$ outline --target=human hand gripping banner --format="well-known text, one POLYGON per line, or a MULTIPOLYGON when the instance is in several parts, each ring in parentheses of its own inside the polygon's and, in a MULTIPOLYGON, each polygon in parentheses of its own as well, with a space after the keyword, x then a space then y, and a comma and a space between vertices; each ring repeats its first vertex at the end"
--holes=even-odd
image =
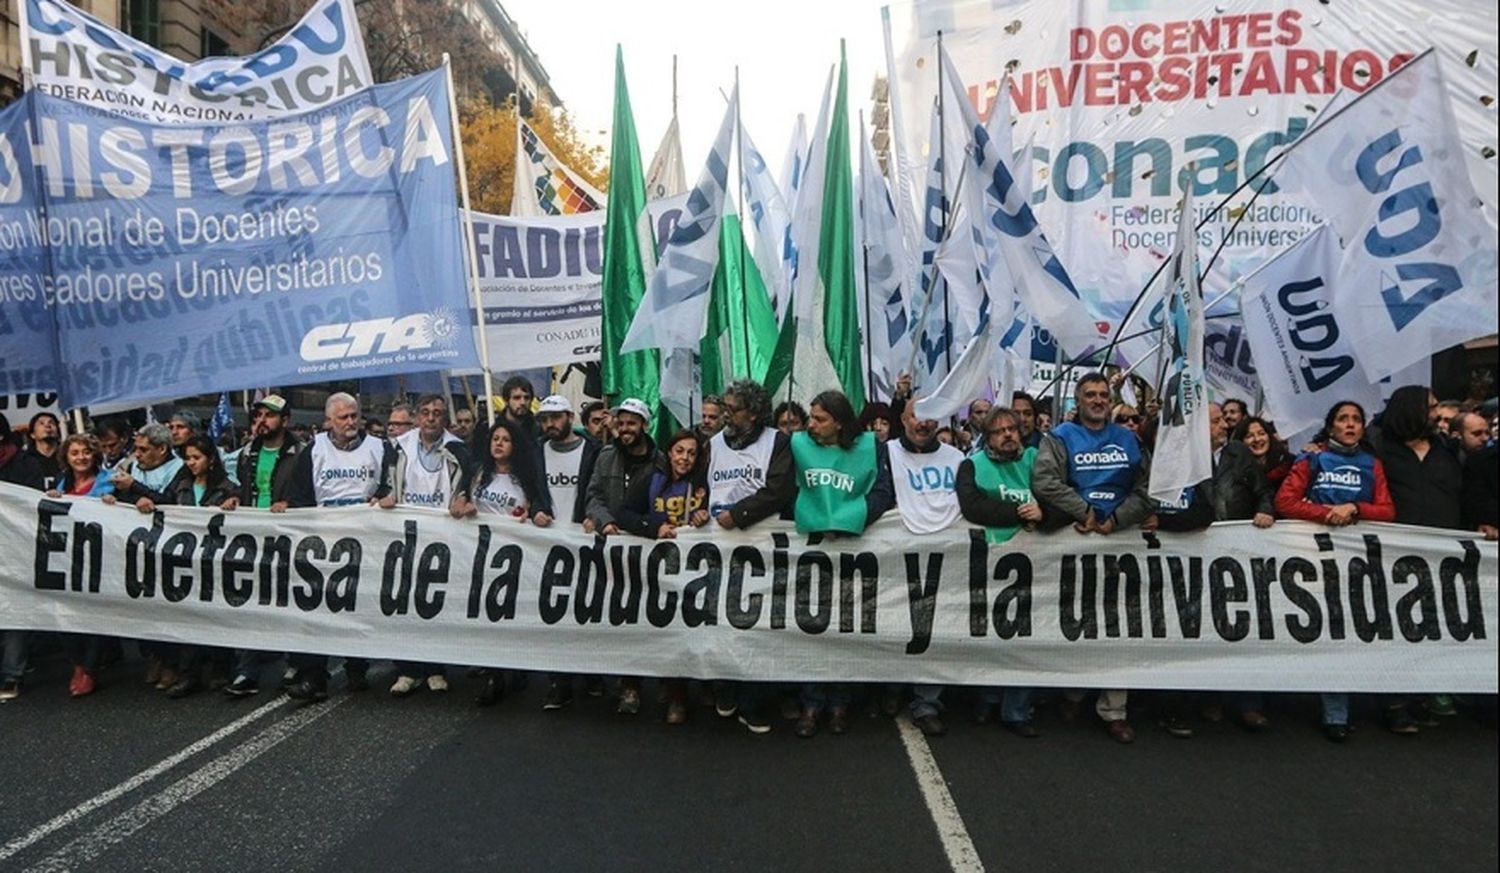
POLYGON ((1368 523, 1338 529, 1284 521, 1267 530, 1231 521, 1194 534, 1021 534, 1005 545, 987 545, 982 531, 957 528, 914 539, 897 518, 881 519, 861 537, 811 542, 778 523, 745 531, 693 530, 662 541, 536 527, 509 518, 457 520, 434 510, 351 507, 271 513, 174 507, 148 514, 91 500, 54 499, 0 484, 0 613, 6 626, 247 648, 552 671, 783 681, 842 681, 1225 690, 1496 693, 1497 546, 1470 533, 1368 523))
POLYGON ((463 266, 445 75, 439 71, 372 88, 319 110, 274 121, 233 125, 165 125, 140 122, 32 92, 34 159, 39 166, 41 227, 49 267, 44 296, 56 320, 60 389, 64 407, 240 389, 265 384, 293 384, 477 366, 463 266))

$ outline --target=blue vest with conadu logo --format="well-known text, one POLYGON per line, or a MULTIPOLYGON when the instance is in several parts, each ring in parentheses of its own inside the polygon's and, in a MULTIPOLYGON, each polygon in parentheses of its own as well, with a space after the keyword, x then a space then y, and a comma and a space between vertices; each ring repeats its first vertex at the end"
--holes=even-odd
POLYGON ((1332 451, 1323 451, 1307 455, 1310 476, 1306 498, 1311 502, 1324 505, 1336 505, 1345 503, 1372 502, 1374 494, 1376 458, 1370 453, 1362 450, 1348 455, 1332 451))
POLYGON ((1130 493, 1134 486, 1141 459, 1140 447, 1136 436, 1121 425, 1109 423, 1099 431, 1094 431, 1071 421, 1053 429, 1052 434, 1062 442, 1067 453, 1069 480, 1074 489, 1094 510, 1096 518, 1108 518, 1130 493))

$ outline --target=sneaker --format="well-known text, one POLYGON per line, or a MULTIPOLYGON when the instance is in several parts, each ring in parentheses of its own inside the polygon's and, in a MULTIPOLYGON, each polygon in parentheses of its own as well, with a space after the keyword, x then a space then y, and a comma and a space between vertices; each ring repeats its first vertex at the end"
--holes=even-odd
POLYGON ((758 713, 743 711, 738 714, 738 722, 752 734, 761 735, 769 733, 772 729, 770 722, 758 713))
POLYGON ((434 674, 427 677, 426 681, 426 685, 429 691, 436 693, 446 693, 449 689, 449 684, 445 676, 441 674, 434 674))
POLYGON ((96 689, 95 675, 81 667, 76 667, 75 672, 75 680, 70 686, 71 696, 77 698, 91 695, 96 689))
POLYGON ((668 702, 666 713, 665 722, 669 725, 679 725, 684 724, 687 720, 688 712, 686 704, 679 700, 672 700, 668 702))
POLYGON ((599 676, 587 676, 584 680, 584 691, 587 696, 595 698, 600 698, 605 696, 606 691, 604 679, 599 676))
POLYGON ((170 699, 182 699, 202 691, 204 686, 201 680, 194 673, 190 672, 183 676, 166 691, 166 696, 170 699))
POLYGON ((284 672, 280 682, 280 688, 284 691, 288 690, 298 682, 298 670, 294 667, 288 666, 284 672))
POLYGON ((1178 739, 1191 739, 1194 733, 1193 729, 1185 720, 1174 714, 1164 714, 1159 720, 1159 725, 1171 736, 1178 739))
POLYGON ((1437 694, 1427 697, 1426 708, 1432 715, 1443 717, 1449 717, 1457 715, 1457 709, 1452 696, 1448 694, 1437 694))
POLYGON ((258 680, 244 674, 239 674, 223 689, 225 694, 232 697, 240 698, 252 696, 259 692, 258 680))
POLYGON ((16 699, 20 696, 20 684, 19 680, 13 679, 9 679, 0 684, 0 703, 7 702, 16 699))
POLYGON ((732 683, 716 683, 713 689, 713 703, 716 714, 722 718, 732 718, 737 714, 738 708, 736 697, 737 688, 732 683))
POLYGON ((1133 730, 1127 721, 1121 720, 1106 722, 1106 729, 1112 739, 1121 744, 1130 744, 1134 742, 1135 735, 1133 730))
POLYGON ((164 666, 158 674, 158 680, 154 686, 158 690, 166 690, 177 684, 183 677, 173 668, 169 666, 164 666))
POLYGON ((1016 736, 1027 739, 1034 739, 1040 737, 1040 732, 1034 721, 1030 720, 1023 721, 1003 722, 1004 728, 1016 736))
POLYGON ((543 711, 550 711, 560 710, 570 705, 573 700, 571 687, 560 682, 552 682, 549 687, 543 703, 543 711))
POLYGON ((625 688, 621 690, 616 713, 624 715, 634 715, 639 712, 641 705, 640 692, 634 688, 625 688))
POLYGON ((415 678, 410 676, 402 675, 390 687, 389 692, 392 696, 399 697, 404 697, 410 694, 419 687, 419 681, 415 678))
POLYGON ((296 682, 287 690, 287 696, 294 700, 314 702, 327 700, 329 695, 327 681, 326 679, 315 679, 310 677, 296 682))
POLYGON ((936 713, 928 713, 914 718, 913 723, 926 737, 935 737, 944 735, 947 728, 936 713))

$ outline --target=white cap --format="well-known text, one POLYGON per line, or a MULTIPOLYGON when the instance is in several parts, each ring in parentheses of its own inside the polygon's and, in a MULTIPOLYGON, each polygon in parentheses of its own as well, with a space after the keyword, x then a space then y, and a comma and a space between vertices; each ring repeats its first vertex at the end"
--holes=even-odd
POLYGON ((541 401, 535 414, 562 413, 574 413, 573 408, 569 400, 563 396, 554 394, 546 397, 541 401))
POLYGON ((634 414, 640 417, 648 424, 651 420, 651 412, 648 406, 642 401, 636 398, 626 398, 612 410, 612 414, 617 415, 621 413, 629 413, 634 414))

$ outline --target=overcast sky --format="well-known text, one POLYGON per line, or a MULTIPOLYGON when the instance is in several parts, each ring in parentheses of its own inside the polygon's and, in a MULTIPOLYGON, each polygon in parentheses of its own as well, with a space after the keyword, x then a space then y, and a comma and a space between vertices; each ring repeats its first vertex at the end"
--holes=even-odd
POLYGON ((869 111, 872 78, 885 67, 880 8, 891 0, 770 0, 732 4, 702 0, 500 0, 548 71, 553 87, 582 130, 607 148, 612 115, 613 60, 616 42, 622 45, 643 163, 648 163, 671 117, 671 56, 678 56, 679 117, 688 185, 693 184, 719 125, 732 84, 736 63, 740 69, 744 126, 777 173, 798 112, 805 113, 812 127, 829 67, 837 62, 840 37, 847 41, 851 121, 859 110, 869 111))

